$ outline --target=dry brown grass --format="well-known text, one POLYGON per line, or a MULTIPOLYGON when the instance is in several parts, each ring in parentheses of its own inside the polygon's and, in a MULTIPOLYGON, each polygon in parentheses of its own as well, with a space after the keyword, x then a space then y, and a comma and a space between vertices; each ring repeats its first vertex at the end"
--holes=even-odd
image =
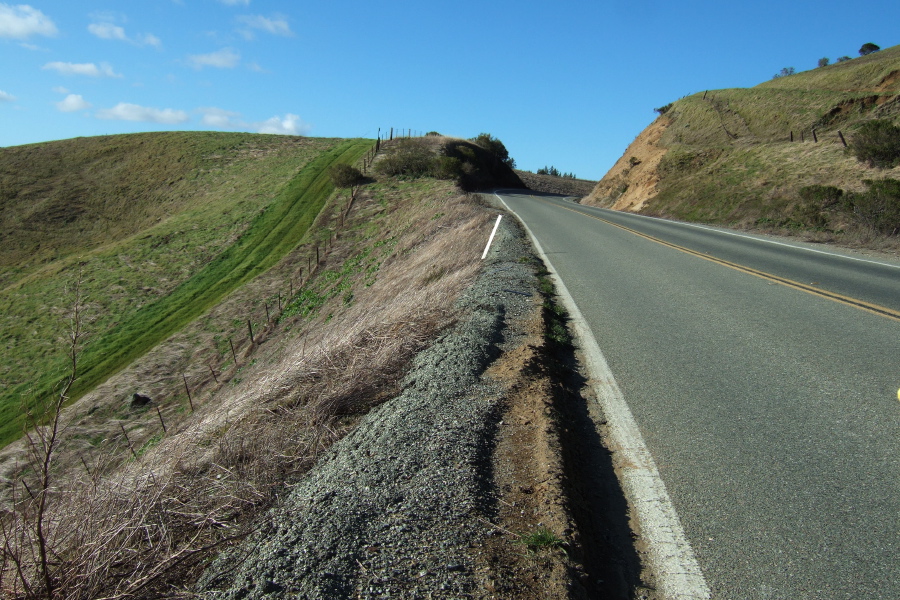
MULTIPOLYGON (((366 249, 392 240, 375 275, 358 273, 352 283, 353 299, 349 306, 341 295, 333 296, 313 318, 294 317, 271 322, 258 332, 257 344, 239 343, 238 365, 230 364, 218 351, 213 330, 236 314, 247 314, 246 303, 282 289, 285 276, 295 276, 307 263, 305 254, 297 252, 224 303, 68 409, 60 420, 65 430, 63 451, 54 455, 53 483, 47 490, 46 539, 53 553, 51 590, 42 582, 39 561, 35 561, 34 503, 20 482, 32 475, 15 466, 15 444, 7 449, 7 510, 3 520, 8 542, 0 569, 0 593, 10 597, 77 598, 188 597, 187 586, 213 551, 251 531, 253 517, 272 503, 277 490, 309 469, 321 452, 342 436, 366 410, 396 393, 411 357, 454 319, 452 303, 479 270, 480 249, 490 217, 446 182, 413 182, 380 181, 363 192, 309 286, 366 249), (139 413, 118 407, 125 396, 140 386, 153 377, 154 401, 161 403, 168 430, 163 436, 155 410, 139 413), (195 412, 179 411, 183 371, 195 387, 195 412), (200 378, 213 360, 217 360, 218 382, 200 378)), ((315 231, 335 231, 343 204, 336 203, 324 211, 315 231)))

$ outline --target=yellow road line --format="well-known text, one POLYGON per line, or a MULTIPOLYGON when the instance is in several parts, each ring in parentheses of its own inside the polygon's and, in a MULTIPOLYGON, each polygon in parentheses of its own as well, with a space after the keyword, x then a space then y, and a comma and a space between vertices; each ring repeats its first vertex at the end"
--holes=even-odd
POLYGON ((609 221, 598 216, 540 200, 543 202, 595 219, 651 241, 723 266, 821 297, 850 306, 881 316, 900 321, 900 312, 875 304, 818 288, 786 278, 721 259, 645 234, 625 226, 609 221))

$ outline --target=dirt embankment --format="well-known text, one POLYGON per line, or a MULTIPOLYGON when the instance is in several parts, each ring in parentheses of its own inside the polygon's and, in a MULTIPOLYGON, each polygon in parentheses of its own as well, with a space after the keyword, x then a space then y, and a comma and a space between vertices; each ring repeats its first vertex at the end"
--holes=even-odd
POLYGON ((562 177, 558 177, 550 175, 542 175, 524 171, 516 171, 516 173, 528 189, 536 191, 558 194, 577 198, 581 198, 589 195, 596 185, 597 181, 562 177))
POLYGON ((656 196, 660 179, 658 167, 667 150, 659 146, 659 142, 669 123, 669 119, 661 116, 649 126, 631 143, 622 156, 581 203, 634 212, 639 212, 656 196))

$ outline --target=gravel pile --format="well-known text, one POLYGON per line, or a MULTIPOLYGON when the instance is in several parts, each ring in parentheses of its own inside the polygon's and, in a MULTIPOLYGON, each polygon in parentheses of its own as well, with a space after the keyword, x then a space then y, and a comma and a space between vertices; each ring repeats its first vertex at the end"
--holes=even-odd
POLYGON ((485 266, 474 285, 457 301, 461 321, 416 358, 399 396, 371 411, 353 432, 332 447, 311 472, 265 516, 255 536, 215 560, 198 584, 201 597, 237 599, 278 598, 379 598, 476 597, 481 586, 480 539, 498 532, 487 523, 497 512, 490 468, 494 436, 502 417, 500 389, 482 376, 488 364, 525 334, 518 330, 517 316, 526 314, 533 308, 536 283, 532 268, 520 259, 532 255, 532 249, 513 219, 504 218, 485 266))

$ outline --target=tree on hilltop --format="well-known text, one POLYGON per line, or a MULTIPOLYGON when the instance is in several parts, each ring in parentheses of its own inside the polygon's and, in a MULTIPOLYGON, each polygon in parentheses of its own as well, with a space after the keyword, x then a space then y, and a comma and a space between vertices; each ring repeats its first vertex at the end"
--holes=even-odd
POLYGON ((825 57, 818 59, 818 67, 822 67, 826 66, 830 64, 830 59, 826 57, 825 57))
POLYGON ((872 53, 879 51, 881 49, 878 45, 871 43, 865 43, 859 50, 860 56, 865 56, 872 53))
POLYGON ((773 79, 778 78, 784 77, 792 75, 796 72, 794 67, 786 67, 781 69, 781 71, 773 76, 773 79))
POLYGON ((508 150, 502 142, 488 133, 482 133, 470 140, 478 145, 494 154, 498 158, 506 165, 511 168, 515 168, 515 160, 509 156, 508 150))

